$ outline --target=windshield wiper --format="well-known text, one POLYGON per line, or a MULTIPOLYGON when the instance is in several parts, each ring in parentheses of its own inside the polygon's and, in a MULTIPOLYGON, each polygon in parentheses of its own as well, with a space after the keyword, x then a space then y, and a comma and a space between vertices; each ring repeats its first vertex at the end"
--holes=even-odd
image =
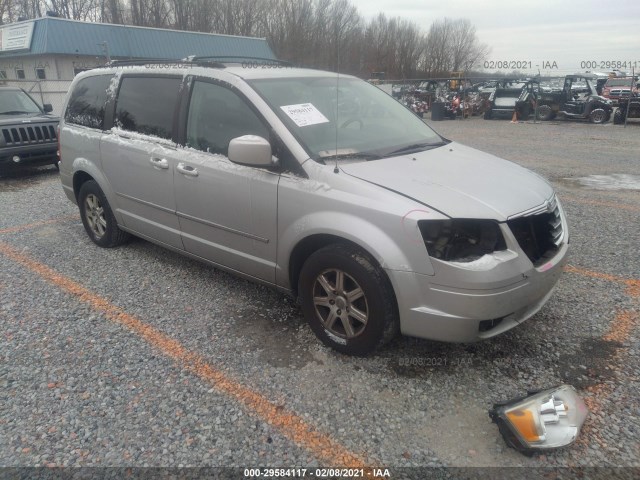
POLYGON ((329 155, 321 157, 325 162, 337 159, 358 159, 373 160, 383 158, 381 155, 377 154, 362 152, 357 152, 355 153, 346 153, 334 155, 329 155))
POLYGON ((409 145, 392 151, 385 154, 384 156, 387 157, 403 153, 408 153, 426 150, 446 145, 446 142, 442 141, 441 142, 423 143, 418 143, 409 145))
POLYGON ((14 111, 10 111, 0 112, 0 115, 19 114, 23 114, 40 113, 38 112, 32 112, 26 111, 12 110, 14 111))

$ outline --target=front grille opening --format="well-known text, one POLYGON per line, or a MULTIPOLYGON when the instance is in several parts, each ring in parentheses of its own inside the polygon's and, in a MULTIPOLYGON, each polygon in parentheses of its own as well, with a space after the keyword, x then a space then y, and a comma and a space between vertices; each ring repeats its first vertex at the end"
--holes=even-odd
POLYGON ((505 317, 500 318, 488 320, 484 320, 479 322, 479 332, 485 332, 490 330, 496 327, 501 324, 505 317))
POLYGON ((527 256, 536 267, 542 264, 556 254, 562 239, 563 234, 561 218, 557 206, 553 212, 517 218, 507 222, 519 245, 527 256))
POLYGON ((2 135, 7 145, 11 144, 16 145, 35 143, 53 143, 57 141, 57 137, 56 130, 54 125, 45 125, 37 126, 22 127, 16 128, 17 127, 2 128, 2 135))

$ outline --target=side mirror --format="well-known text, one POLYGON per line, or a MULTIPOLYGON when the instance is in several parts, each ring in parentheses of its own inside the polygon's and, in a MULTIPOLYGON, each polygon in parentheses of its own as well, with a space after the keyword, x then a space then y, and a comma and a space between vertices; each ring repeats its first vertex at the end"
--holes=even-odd
POLYGON ((53 108, 51 104, 48 103, 43 105, 43 109, 45 113, 49 113, 53 111, 53 108))
POLYGON ((270 167, 276 165, 272 159, 272 152, 270 143, 265 139, 259 136, 251 135, 246 135, 234 138, 230 141, 228 151, 228 157, 232 162, 244 165, 258 167, 270 167))

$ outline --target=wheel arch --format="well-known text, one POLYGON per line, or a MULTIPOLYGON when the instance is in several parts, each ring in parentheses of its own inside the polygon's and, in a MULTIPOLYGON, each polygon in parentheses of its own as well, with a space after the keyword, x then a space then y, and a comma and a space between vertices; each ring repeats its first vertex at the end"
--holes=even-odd
POLYGON ((116 195, 106 177, 100 169, 95 163, 83 158, 76 158, 72 165, 72 183, 73 193, 77 202, 80 189, 85 182, 91 180, 95 181, 106 196, 108 202, 119 225, 123 224, 121 216, 117 208, 116 195))
POLYGON ((73 192, 77 202, 78 200, 78 196, 82 185, 88 181, 95 180, 90 174, 81 170, 74 173, 73 178, 73 192))
POLYGON ((365 248, 357 243, 340 236, 332 234, 318 233, 305 237, 298 242, 293 249, 289 257, 288 270, 288 276, 291 289, 295 296, 297 296, 298 282, 302 268, 306 260, 315 252, 331 244, 346 244, 362 250, 379 266, 381 266, 379 261, 365 248))

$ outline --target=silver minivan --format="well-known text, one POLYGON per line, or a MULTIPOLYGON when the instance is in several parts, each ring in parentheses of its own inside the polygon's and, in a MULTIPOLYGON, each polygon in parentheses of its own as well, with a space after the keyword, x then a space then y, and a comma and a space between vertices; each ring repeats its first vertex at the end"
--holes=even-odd
POLYGON ((308 323, 321 341, 341 352, 363 356, 389 340, 397 333, 448 342, 472 342, 505 332, 534 315, 551 296, 566 259, 568 247, 567 219, 552 187, 542 177, 517 165, 441 137, 412 112, 378 88, 352 76, 297 68, 261 68, 259 64, 199 63, 196 59, 189 63, 110 66, 77 75, 68 94, 60 127, 60 174, 67 198, 78 204, 83 224, 91 240, 103 248, 119 245, 131 234, 298 297, 308 323))

